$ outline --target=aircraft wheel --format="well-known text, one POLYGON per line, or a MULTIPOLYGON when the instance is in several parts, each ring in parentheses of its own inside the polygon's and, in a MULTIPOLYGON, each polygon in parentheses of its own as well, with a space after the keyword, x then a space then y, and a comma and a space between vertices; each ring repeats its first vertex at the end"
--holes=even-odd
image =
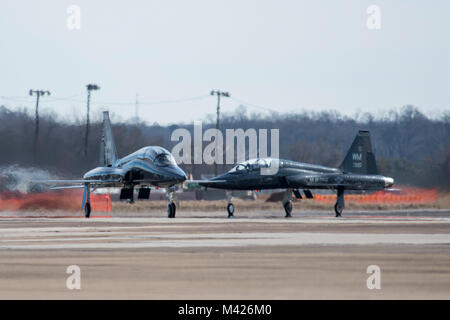
POLYGON ((175 218, 176 211, 176 207, 175 203, 172 202, 173 211, 172 214, 172 218, 175 218))
POLYGON ((288 218, 291 217, 292 207, 292 201, 288 201, 283 205, 286 213, 286 216, 284 217, 288 218))
POLYGON ((336 203, 334 207, 335 213, 336 213, 336 217, 341 217, 341 215, 343 211, 343 207, 337 203, 336 203))
POLYGON ((227 207, 228 217, 228 218, 232 218, 234 214, 234 209, 235 211, 234 205, 231 203, 229 203, 227 207))
POLYGON ((86 203, 85 206, 84 210, 85 212, 85 218, 89 218, 90 216, 91 211, 91 207, 90 203, 86 203))
POLYGON ((168 204, 168 210, 167 208, 168 214, 168 218, 175 218, 176 211, 176 207, 175 203, 172 202, 168 204))

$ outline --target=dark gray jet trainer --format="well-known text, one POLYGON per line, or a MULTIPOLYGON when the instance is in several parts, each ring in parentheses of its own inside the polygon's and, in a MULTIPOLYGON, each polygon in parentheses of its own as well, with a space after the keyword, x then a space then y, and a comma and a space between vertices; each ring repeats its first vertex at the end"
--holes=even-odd
MULTIPOLYGON (((340 217, 344 208, 344 190, 379 190, 390 188, 394 183, 393 178, 379 175, 374 154, 372 153, 372 149, 369 131, 359 131, 342 163, 338 168, 334 168, 280 159, 268 158, 252 159, 237 165, 228 172, 208 180, 197 181, 202 186, 230 190, 286 189, 283 200, 283 205, 287 217, 291 217, 292 207, 292 193, 299 199, 303 198, 299 189, 303 189, 306 198, 313 199, 312 189, 332 189, 337 191, 337 200, 334 206, 336 217, 340 217), (266 174, 272 168, 279 168, 272 174, 266 174)), ((234 211, 234 206, 231 202, 231 193, 227 192, 228 207, 227 205, 228 216, 232 218, 234 211)))
POLYGON ((91 211, 90 196, 91 188, 94 190, 100 187, 121 187, 120 199, 125 199, 131 202, 133 201, 134 186, 140 186, 138 195, 138 199, 149 199, 150 195, 150 186, 167 188, 168 206, 168 218, 175 218, 176 206, 174 201, 174 197, 176 185, 185 181, 187 177, 184 171, 178 167, 171 153, 162 147, 154 146, 144 147, 133 153, 120 159, 117 158, 116 149, 112 132, 108 110, 103 113, 103 120, 102 137, 100 153, 100 162, 102 166, 91 170, 84 175, 82 180, 54 180, 46 181, 46 183, 77 184, 81 184, 76 186, 55 187, 50 189, 84 188, 83 200, 81 208, 84 209, 85 217, 89 219, 91 211))

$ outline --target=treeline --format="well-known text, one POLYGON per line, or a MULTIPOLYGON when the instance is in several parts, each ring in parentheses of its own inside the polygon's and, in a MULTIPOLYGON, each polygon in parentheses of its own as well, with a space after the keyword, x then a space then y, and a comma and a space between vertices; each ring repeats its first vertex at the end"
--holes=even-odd
MULTIPOLYGON (((371 130, 373 148, 376 155, 381 173, 395 178, 397 183, 428 187, 438 187, 450 189, 450 111, 437 119, 429 118, 413 106, 406 106, 399 112, 393 111, 383 118, 376 118, 370 114, 365 114, 356 118, 347 117, 335 112, 300 113, 294 114, 276 113, 266 116, 259 114, 249 114, 244 107, 230 114, 224 114, 221 119, 221 130, 225 138, 225 129, 268 129, 270 142, 270 129, 279 129, 280 139, 280 158, 338 167, 359 129, 371 130)), ((0 106, 0 167, 15 164, 22 166, 43 168, 64 177, 80 177, 83 173, 99 164, 99 147, 101 122, 91 123, 88 147, 88 155, 84 156, 85 123, 81 118, 70 123, 59 121, 57 116, 50 114, 40 116, 40 128, 38 152, 34 153, 35 118, 24 110, 14 111, 0 106)), ((171 151, 177 141, 171 141, 171 133, 178 128, 184 128, 190 131, 193 138, 193 124, 184 124, 164 126, 142 122, 116 122, 112 115, 113 128, 119 157, 130 153, 144 146, 151 145, 160 145, 171 151)), ((181 167, 188 173, 193 173, 195 178, 199 178, 203 174, 214 174, 214 165, 185 165, 181 167)), ((206 119, 203 124, 203 131, 215 127, 215 119, 206 119)), ((225 171, 230 165, 219 165, 219 172, 225 171)), ((209 143, 204 141, 203 147, 209 143)))

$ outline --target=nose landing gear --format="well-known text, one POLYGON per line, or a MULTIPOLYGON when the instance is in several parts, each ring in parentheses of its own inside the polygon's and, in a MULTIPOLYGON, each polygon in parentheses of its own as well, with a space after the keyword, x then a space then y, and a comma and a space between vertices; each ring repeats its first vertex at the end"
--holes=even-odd
POLYGON ((176 210, 176 206, 174 202, 170 202, 169 201, 167 210, 168 214, 168 218, 175 218, 176 210))
POLYGON ((169 203, 168 204, 167 210, 168 214, 168 218, 175 218, 176 213, 175 194, 175 188, 171 188, 173 187, 167 189, 167 195, 169 203))
POLYGON ((227 206, 228 218, 233 218, 234 216, 235 207, 234 206, 232 202, 231 204, 232 194, 230 191, 226 191, 226 196, 228 204, 227 206))
POLYGON ((233 204, 232 203, 228 203, 227 207, 228 217, 228 218, 232 218, 234 213, 234 211, 235 209, 233 204))

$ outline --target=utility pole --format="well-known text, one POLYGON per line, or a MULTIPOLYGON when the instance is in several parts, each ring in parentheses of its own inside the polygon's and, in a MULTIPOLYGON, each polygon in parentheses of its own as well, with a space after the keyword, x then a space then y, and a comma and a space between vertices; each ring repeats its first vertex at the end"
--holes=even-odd
MULTIPOLYGON (((217 108, 216 112, 217 116, 216 125, 216 130, 218 131, 220 127, 220 97, 222 96, 226 97, 230 97, 230 95, 228 92, 224 92, 217 90, 212 90, 210 94, 213 96, 213 95, 217 95, 217 108)), ((215 161, 215 169, 214 167, 216 177, 218 175, 218 171, 217 164, 215 161)), ((216 141, 216 147, 215 151, 217 152, 217 138, 216 141)))
POLYGON ((86 127, 85 137, 84 152, 84 156, 87 157, 88 147, 89 125, 90 125, 89 117, 90 109, 90 99, 91 91, 94 90, 99 90, 100 88, 98 85, 94 84, 88 84, 86 86, 88 94, 87 99, 87 108, 86 127))
POLYGON ((30 89, 29 91, 29 95, 31 96, 36 95, 35 117, 35 126, 34 147, 34 160, 36 161, 37 160, 37 156, 39 137, 39 100, 40 96, 50 95, 50 91, 38 90, 34 90, 30 89))

